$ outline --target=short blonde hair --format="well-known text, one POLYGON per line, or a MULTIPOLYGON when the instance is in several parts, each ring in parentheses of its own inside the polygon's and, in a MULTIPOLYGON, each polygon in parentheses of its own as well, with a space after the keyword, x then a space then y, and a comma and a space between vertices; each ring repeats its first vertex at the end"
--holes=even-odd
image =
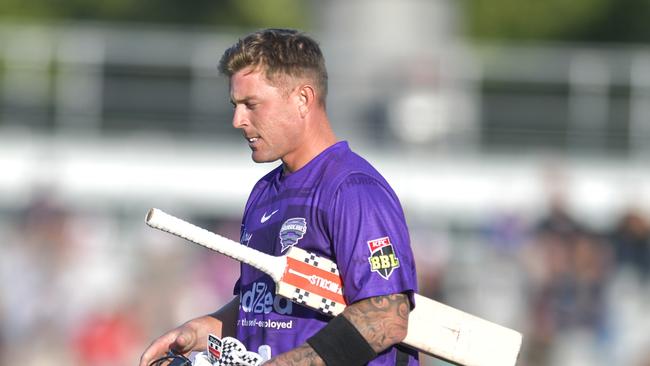
POLYGON ((219 62, 218 68, 220 73, 228 77, 247 67, 260 68, 265 71, 266 78, 275 85, 288 88, 286 77, 297 79, 306 79, 311 82, 317 91, 319 101, 324 107, 327 94, 327 87, 328 77, 324 58, 317 42, 299 31, 288 29, 265 29, 253 33, 240 40, 225 51, 219 62))

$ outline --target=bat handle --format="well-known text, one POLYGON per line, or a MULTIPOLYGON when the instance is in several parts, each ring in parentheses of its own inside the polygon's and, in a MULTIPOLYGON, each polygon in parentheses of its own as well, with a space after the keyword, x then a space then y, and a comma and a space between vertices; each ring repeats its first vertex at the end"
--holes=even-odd
POLYGON ((151 208, 147 214, 145 221, 149 226, 172 234, 218 252, 234 259, 250 265, 269 275, 277 282, 282 278, 286 264, 286 258, 273 256, 248 247, 232 240, 211 232, 168 214, 156 208, 151 208))

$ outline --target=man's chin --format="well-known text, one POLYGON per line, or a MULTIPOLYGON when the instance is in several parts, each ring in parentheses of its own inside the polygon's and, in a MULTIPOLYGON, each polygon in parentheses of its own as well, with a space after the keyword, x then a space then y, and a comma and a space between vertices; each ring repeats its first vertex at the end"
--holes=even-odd
POLYGON ((262 156, 253 152, 251 156, 253 161, 256 163, 268 163, 273 162, 278 160, 280 158, 267 156, 262 156))

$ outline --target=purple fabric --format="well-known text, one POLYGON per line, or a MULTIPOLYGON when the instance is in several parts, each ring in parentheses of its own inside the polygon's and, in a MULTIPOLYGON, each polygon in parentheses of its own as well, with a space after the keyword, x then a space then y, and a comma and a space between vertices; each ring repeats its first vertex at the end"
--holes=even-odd
MULTIPOLYGON (((253 248, 278 256, 285 254, 287 249, 294 245, 321 256, 334 259, 338 264, 344 287, 343 291, 346 302, 351 303, 370 297, 404 292, 409 294, 413 304, 413 293, 417 291, 416 274, 407 227, 399 200, 383 177, 366 161, 351 151, 346 142, 339 142, 323 152, 298 171, 283 176, 281 166, 270 172, 254 186, 246 206, 242 223, 241 242, 253 248)), ((235 286, 234 293, 240 296, 239 318, 237 324, 237 336, 249 350, 257 351, 260 346, 269 346, 274 356, 298 347, 327 323, 327 317, 275 295, 275 286, 270 277, 243 263, 240 277, 235 286)), ((368 365, 395 365, 396 349, 391 347, 368 365)), ((413 351, 408 365, 417 365, 417 356, 413 351)))

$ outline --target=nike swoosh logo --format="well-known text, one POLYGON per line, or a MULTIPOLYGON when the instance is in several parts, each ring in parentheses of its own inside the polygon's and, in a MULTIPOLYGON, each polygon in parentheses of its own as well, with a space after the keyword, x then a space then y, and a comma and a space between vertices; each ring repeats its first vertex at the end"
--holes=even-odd
POLYGON ((279 211, 280 210, 276 210, 272 212, 267 216, 265 211, 260 221, 260 223, 264 223, 270 219, 275 213, 279 211))

